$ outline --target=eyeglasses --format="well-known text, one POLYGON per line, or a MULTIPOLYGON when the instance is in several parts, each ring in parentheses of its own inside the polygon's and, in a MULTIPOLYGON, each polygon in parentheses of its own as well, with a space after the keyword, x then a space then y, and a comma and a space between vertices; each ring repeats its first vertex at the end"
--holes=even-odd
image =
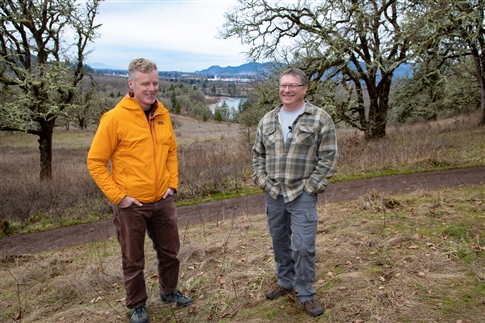
POLYGON ((291 90, 295 90, 299 87, 304 86, 303 84, 297 84, 291 83, 293 84, 280 84, 279 87, 280 90, 286 90, 284 89, 289 88, 291 90))

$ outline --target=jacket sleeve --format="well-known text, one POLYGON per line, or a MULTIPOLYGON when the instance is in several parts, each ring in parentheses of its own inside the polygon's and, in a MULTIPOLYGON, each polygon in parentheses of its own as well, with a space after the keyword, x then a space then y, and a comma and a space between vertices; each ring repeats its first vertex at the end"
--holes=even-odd
POLYGON ((116 121, 110 115, 106 114, 101 118, 98 129, 95 135, 88 154, 87 161, 88 169, 93 179, 101 190, 112 203, 117 204, 126 196, 126 192, 124 192, 117 186, 108 169, 108 163, 117 147, 118 141, 116 121))
POLYGON ((170 175, 168 187, 173 189, 178 192, 178 160, 177 145, 174 132, 173 130, 173 126, 170 120, 170 125, 172 133, 172 141, 170 145, 167 158, 166 167, 170 175))

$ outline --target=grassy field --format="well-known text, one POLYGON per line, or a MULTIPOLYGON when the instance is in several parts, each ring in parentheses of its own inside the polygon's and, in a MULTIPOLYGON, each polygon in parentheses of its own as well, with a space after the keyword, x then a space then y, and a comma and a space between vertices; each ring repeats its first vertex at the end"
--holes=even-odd
MULTIPOLYGON (((370 192, 357 201, 319 205, 319 226, 317 238, 317 276, 315 284, 319 299, 327 309, 324 315, 314 319, 301 312, 296 298, 284 297, 274 301, 265 300, 264 294, 275 282, 273 257, 264 215, 250 217, 244 216, 181 229, 181 260, 180 289, 194 298, 195 304, 183 309, 175 309, 158 302, 158 278, 156 272, 156 257, 147 238, 146 278, 149 295, 147 306, 151 322, 345 322, 362 323, 366 322, 479 323, 485 321, 485 186, 477 186, 393 196, 386 196, 385 192, 370 192), (393 208, 386 208, 381 201, 392 199, 393 208)), ((119 247, 115 237, 106 241, 58 251, 3 259, 0 268, 0 322, 62 322, 66 323, 101 322, 128 322, 128 311, 124 305, 124 294, 119 247)))
MULTIPOLYGON (((53 146, 53 180, 46 182, 39 181, 39 152, 37 146, 37 136, 21 133, 0 133, 0 202, 2 206, 0 217, 0 236, 19 234, 109 218, 111 214, 111 205, 95 185, 86 169, 86 158, 95 130, 78 131, 74 129, 67 131, 61 128, 55 130, 53 146)), ((459 116, 456 123, 449 119, 425 123, 419 123, 388 127, 387 138, 369 142, 363 140, 362 135, 351 129, 338 129, 338 142, 340 157, 337 173, 331 181, 341 181, 387 175, 485 165, 485 128, 476 126, 477 115, 459 116)), ((175 131, 179 147, 179 189, 175 202, 180 205, 260 192, 253 184, 251 178, 251 145, 253 132, 249 132, 235 124, 197 121, 188 117, 174 116, 175 131)))
MULTIPOLYGON (((158 279, 156 273, 156 259, 148 239, 146 277, 150 297, 147 304, 151 322, 376 322, 391 323, 420 322, 481 323, 485 315, 485 186, 479 186, 387 197, 385 192, 370 191, 358 201, 319 205, 319 219, 316 291, 328 311, 317 319, 310 318, 299 309, 297 300, 289 297, 267 302, 263 294, 275 284, 273 257, 264 215, 239 217, 181 229, 181 275, 179 287, 195 299, 195 304, 185 309, 173 309, 158 302, 158 279), (392 210, 381 203, 393 199, 392 210)), ((125 307, 119 246, 115 238, 106 241, 53 252, 4 258, 0 264, 0 322, 126 322, 128 313, 125 307)), ((39 183, 37 137, 19 133, 0 133, 0 174, 3 235, 24 233, 112 217, 110 204, 101 194, 86 171, 85 160, 94 131, 67 131, 57 128, 54 139, 53 181, 39 183)), ((475 116, 462 116, 455 122, 448 120, 388 128, 388 138, 367 143, 353 130, 339 129, 340 164, 334 181, 340 181, 393 174, 485 165, 485 128, 476 126, 475 116)), ((257 192, 251 182, 251 166, 250 136, 236 125, 196 121, 181 117, 176 133, 180 148, 180 190, 176 200, 178 204, 257 192)))
MULTIPOLYGON (((263 295, 275 283, 273 258, 264 215, 246 216, 180 229, 182 243, 180 288, 195 298, 195 304, 185 309, 173 309, 157 302, 158 288, 154 254, 147 240, 147 279, 150 295, 148 310, 152 322, 390 322, 448 322, 452 323, 485 322, 485 188, 480 186, 388 197, 384 192, 370 192, 359 201, 321 205, 319 223, 316 290, 328 312, 314 320, 302 313, 295 298, 285 298, 269 302, 263 295), (393 198, 393 209, 386 208, 381 202, 393 198)), ((124 322, 128 320, 124 300, 119 247, 115 239, 54 252, 3 258, 0 264, 0 322, 124 322)), ((94 131, 86 131, 55 129, 53 155, 53 181, 39 182, 39 155, 36 136, 19 133, 0 133, 0 192, 2 236, 44 230, 111 217, 111 207, 87 173, 85 162, 94 131)), ((387 139, 365 142, 361 135, 350 129, 338 129, 340 157, 339 168, 333 180, 338 181, 442 169, 485 165, 485 128, 476 126, 476 115, 458 117, 458 122, 443 120, 428 123, 388 127, 387 139)), ((177 205, 258 192, 251 182, 251 135, 235 124, 203 122, 177 116, 180 169, 180 190, 177 196, 177 205)))

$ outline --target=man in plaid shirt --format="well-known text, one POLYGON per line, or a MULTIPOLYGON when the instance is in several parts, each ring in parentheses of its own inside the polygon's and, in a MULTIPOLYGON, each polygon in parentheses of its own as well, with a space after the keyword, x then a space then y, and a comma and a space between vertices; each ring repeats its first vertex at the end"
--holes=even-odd
POLYGON ((335 127, 331 118, 324 110, 304 100, 308 87, 308 81, 304 72, 296 68, 289 68, 280 75, 279 94, 282 104, 266 114, 259 122, 253 150, 253 181, 266 192, 266 211, 268 225, 272 240, 278 280, 274 289, 266 293, 266 297, 272 300, 287 294, 294 294, 296 288, 298 300, 305 311, 312 316, 324 314, 324 308, 314 297, 317 291, 312 287, 315 277, 315 260, 316 248, 315 243, 318 218, 316 207, 318 193, 323 193, 327 186, 329 178, 335 173, 338 156, 335 127))

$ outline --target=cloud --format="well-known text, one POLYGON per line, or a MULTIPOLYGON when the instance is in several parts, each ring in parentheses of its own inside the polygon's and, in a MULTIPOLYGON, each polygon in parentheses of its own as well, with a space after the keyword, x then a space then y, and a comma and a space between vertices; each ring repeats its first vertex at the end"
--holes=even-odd
POLYGON ((99 62, 113 67, 126 68, 132 58, 145 57, 157 63, 159 70, 169 71, 173 70, 191 72, 207 68, 213 65, 228 66, 235 66, 243 64, 247 61, 244 53, 248 48, 243 47, 237 39, 224 40, 215 38, 225 22, 223 15, 235 1, 136 1, 106 0, 101 3, 96 22, 103 25, 98 29, 100 37, 95 40, 88 62, 99 62))

